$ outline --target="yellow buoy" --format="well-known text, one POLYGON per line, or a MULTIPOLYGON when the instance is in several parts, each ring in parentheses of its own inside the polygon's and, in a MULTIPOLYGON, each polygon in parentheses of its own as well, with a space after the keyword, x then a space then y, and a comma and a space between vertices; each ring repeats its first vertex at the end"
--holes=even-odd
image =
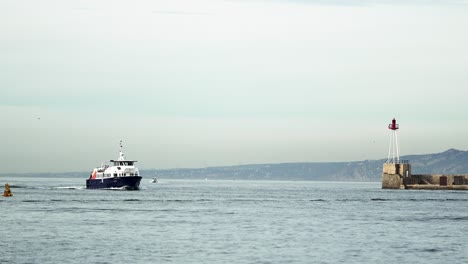
POLYGON ((5 185, 5 189, 3 195, 1 196, 8 197, 12 196, 12 195, 9 184, 7 182, 5 185))

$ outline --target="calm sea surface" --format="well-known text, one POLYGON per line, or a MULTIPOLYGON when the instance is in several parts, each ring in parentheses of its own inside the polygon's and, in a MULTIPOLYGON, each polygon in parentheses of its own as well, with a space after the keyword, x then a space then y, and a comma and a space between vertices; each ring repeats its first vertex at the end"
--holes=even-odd
POLYGON ((351 183, 272 181, 228 181, 162 180, 158 183, 149 183, 149 178, 143 178, 140 191, 100 190, 84 189, 85 179, 45 178, 1 178, 1 185, 8 181, 12 186, 13 198, 0 197, 1 218, 0 263, 426 263, 468 263, 468 191, 381 190, 380 183, 351 183))

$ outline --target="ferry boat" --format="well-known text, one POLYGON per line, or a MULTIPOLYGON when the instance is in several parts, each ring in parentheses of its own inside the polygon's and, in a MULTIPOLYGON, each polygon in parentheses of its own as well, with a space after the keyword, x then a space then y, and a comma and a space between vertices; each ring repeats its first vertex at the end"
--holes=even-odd
POLYGON ((131 160, 127 160, 122 150, 122 141, 120 141, 120 145, 119 158, 116 160, 109 160, 114 165, 101 164, 101 166, 94 169, 89 177, 86 181, 86 188, 91 189, 117 189, 138 190, 142 178, 139 174, 138 168, 134 164, 138 161, 131 160))

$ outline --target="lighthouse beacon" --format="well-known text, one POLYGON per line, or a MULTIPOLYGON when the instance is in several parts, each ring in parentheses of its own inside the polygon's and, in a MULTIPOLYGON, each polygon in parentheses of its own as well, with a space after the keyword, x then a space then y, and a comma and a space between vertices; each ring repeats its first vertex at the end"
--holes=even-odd
POLYGON ((398 134, 399 125, 396 123, 396 119, 393 117, 392 123, 387 126, 390 131, 390 138, 388 156, 386 161, 383 166, 382 181, 382 189, 397 189, 404 188, 405 179, 410 178, 411 176, 411 165, 408 160, 400 160, 400 152, 398 134))

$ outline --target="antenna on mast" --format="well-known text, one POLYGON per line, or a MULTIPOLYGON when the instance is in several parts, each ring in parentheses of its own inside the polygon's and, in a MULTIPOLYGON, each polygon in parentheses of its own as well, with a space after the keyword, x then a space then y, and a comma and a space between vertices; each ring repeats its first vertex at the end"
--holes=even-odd
POLYGON ((120 145, 119 156, 119 160, 125 160, 124 154, 122 150, 123 146, 122 145, 122 140, 120 140, 120 145))

